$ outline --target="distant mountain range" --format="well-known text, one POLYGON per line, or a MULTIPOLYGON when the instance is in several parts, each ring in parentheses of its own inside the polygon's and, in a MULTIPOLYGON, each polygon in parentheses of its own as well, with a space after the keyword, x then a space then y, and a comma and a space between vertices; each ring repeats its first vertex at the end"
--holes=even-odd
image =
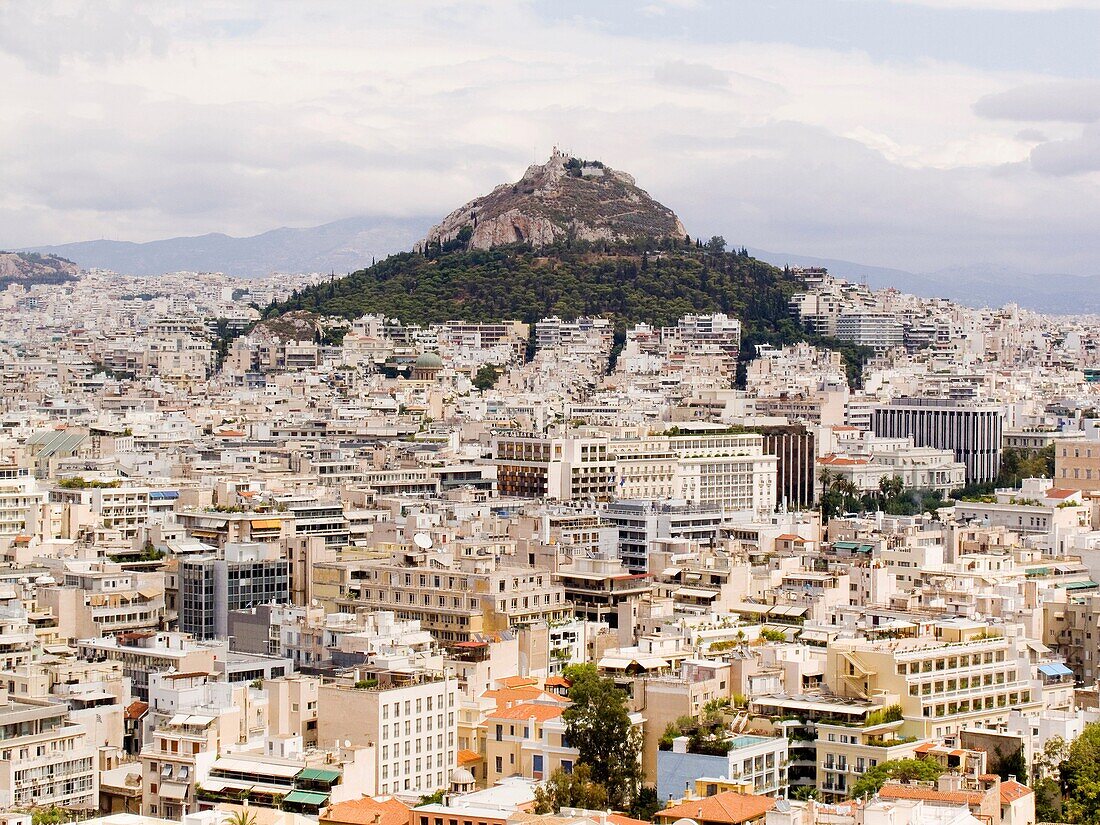
POLYGON ((759 259, 777 266, 824 266, 832 275, 854 282, 862 282, 875 289, 891 287, 903 292, 925 297, 942 297, 970 307, 997 307, 1013 302, 1032 310, 1056 314, 1100 314, 1100 278, 1063 274, 1034 274, 995 265, 976 265, 952 267, 926 273, 916 273, 904 270, 872 266, 841 260, 749 248, 749 253, 759 259))
MULTIPOLYGON (((411 249, 433 224, 431 217, 399 219, 371 217, 354 217, 310 228, 280 228, 250 237, 238 238, 216 233, 195 237, 182 237, 143 243, 101 240, 31 248, 23 251, 62 256, 84 268, 98 267, 134 275, 154 275, 177 271, 218 271, 250 278, 275 272, 352 272, 368 266, 372 259, 411 249)), ((890 287, 921 296, 947 298, 969 306, 1000 306, 1011 301, 1038 311, 1069 314, 1100 313, 1100 278, 1060 274, 1035 274, 989 265, 964 266, 923 273, 861 264, 843 260, 749 248, 751 255, 774 265, 826 266, 833 275, 879 288, 890 287)))
POLYGON ((424 233, 432 219, 402 219, 354 217, 310 228, 280 228, 253 236, 240 238, 218 233, 138 243, 108 240, 97 240, 34 248, 22 251, 59 255, 85 268, 103 268, 129 275, 155 275, 179 271, 214 271, 251 278, 277 272, 351 272, 370 265, 372 258, 380 259, 398 251, 407 251, 424 233))

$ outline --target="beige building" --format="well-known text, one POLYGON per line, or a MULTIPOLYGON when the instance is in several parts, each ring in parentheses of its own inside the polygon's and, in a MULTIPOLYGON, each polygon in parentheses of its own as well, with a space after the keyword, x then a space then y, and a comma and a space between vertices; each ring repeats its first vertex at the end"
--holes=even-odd
POLYGON ((817 786, 820 799, 825 802, 838 802, 847 798, 850 786, 865 772, 883 762, 914 757, 917 746, 926 740, 901 735, 900 731, 905 722, 901 719, 875 723, 875 717, 871 717, 871 723, 861 727, 817 722, 816 758, 817 762, 817 786))
POLYGON ((562 622, 572 617, 572 607, 566 600, 564 589, 553 581, 549 571, 499 564, 493 556, 456 557, 452 554, 412 549, 395 553, 389 560, 346 563, 350 576, 345 595, 336 601, 340 611, 352 613, 361 608, 392 611, 401 619, 415 619, 443 645, 473 640, 474 635, 542 622, 562 622))
POLYGON ((373 746, 377 749, 376 772, 364 792, 371 794, 426 795, 447 787, 451 770, 456 766, 457 750, 456 734, 458 695, 458 681, 446 675, 395 667, 390 670, 354 671, 351 676, 320 686, 318 693, 317 736, 321 743, 350 742, 352 746, 373 746))
POLYGON ((1055 459, 1054 484, 1061 487, 1090 492, 1100 491, 1100 441, 1082 439, 1061 441, 1055 444, 1055 459))
POLYGON ((1010 710, 1042 709, 1042 683, 1031 678, 1025 663, 1018 659, 1013 641, 1003 636, 1000 630, 981 622, 951 618, 934 624, 934 635, 876 641, 840 639, 828 643, 825 682, 841 697, 875 701, 885 706, 900 705, 904 722, 900 729, 903 735, 923 738, 948 736, 965 727, 994 727, 1007 720, 1010 710))

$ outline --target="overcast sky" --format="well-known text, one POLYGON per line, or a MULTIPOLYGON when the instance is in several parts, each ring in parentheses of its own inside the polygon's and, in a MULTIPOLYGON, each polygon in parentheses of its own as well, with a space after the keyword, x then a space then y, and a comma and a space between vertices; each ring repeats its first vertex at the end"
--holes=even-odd
POLYGON ((437 217, 548 155, 553 144, 624 170, 681 216, 692 235, 720 233, 736 244, 923 271, 956 264, 993 263, 1029 270, 1100 275, 1100 0, 690 0, 501 2, 144 2, 7 0, 0 9, 0 249, 99 238, 141 240, 214 231, 249 235, 279 226, 307 226, 354 215, 437 217))

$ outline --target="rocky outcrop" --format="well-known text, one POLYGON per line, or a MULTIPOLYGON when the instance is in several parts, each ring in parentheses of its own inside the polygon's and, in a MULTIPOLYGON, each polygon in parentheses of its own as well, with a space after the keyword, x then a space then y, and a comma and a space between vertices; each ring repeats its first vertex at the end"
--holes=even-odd
POLYGON ((80 269, 72 262, 56 256, 30 253, 0 252, 0 279, 8 283, 23 281, 30 283, 63 280, 75 277, 80 269))
POLYGON ((484 249, 523 241, 538 247, 566 238, 588 241, 616 241, 644 237, 685 237, 686 230, 676 215, 637 186, 633 177, 627 173, 611 169, 598 162, 585 162, 563 154, 555 150, 546 164, 530 166, 518 182, 503 185, 455 210, 430 230, 416 248, 460 240, 468 247, 484 249))

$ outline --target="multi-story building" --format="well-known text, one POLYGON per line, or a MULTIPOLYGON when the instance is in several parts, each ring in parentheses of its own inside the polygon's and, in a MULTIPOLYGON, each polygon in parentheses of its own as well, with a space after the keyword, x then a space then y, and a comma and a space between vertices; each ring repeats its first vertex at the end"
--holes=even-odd
POLYGON ((571 562, 559 565, 555 578, 562 586, 577 616, 586 620, 606 623, 613 628, 618 628, 619 605, 639 598, 650 591, 650 584, 645 574, 632 574, 624 566, 618 554, 598 553, 575 553, 571 562))
POLYGON ((478 634, 543 622, 562 622, 573 616, 562 585, 554 583, 550 572, 539 569, 504 565, 490 555, 470 558, 426 551, 404 550, 385 560, 343 563, 349 574, 345 595, 337 600, 338 609, 352 613, 361 608, 392 611, 401 619, 415 619, 444 646, 471 640, 478 634))
POLYGON ((6 464, 0 466, 0 542, 19 536, 34 535, 38 530, 39 511, 46 498, 46 493, 38 488, 37 482, 27 467, 6 464))
POLYGON ((394 667, 357 670, 335 682, 323 684, 318 691, 318 738, 320 742, 350 741, 353 746, 373 746, 377 749, 372 788, 374 793, 410 796, 429 794, 448 787, 450 773, 457 763, 457 727, 458 683, 454 677, 441 673, 401 666, 401 662, 393 662, 394 667))
POLYGON ((901 733, 922 738, 948 736, 965 727, 996 726, 1006 721, 1011 710, 1041 709, 1044 689, 1017 655, 1016 642, 988 624, 964 619, 949 619, 935 623, 934 635, 877 641, 840 639, 829 642, 825 681, 839 696, 866 699, 876 696, 896 697, 904 721, 901 733))
POLYGON ((615 476, 614 461, 609 454, 607 438, 550 437, 535 433, 504 432, 494 435, 492 447, 500 495, 566 501, 577 499, 599 501, 609 501, 615 494, 615 476))
POLYGON ((85 726, 69 721, 69 708, 64 704, 44 699, 17 699, 10 696, 6 687, 0 687, 0 809, 58 806, 70 810, 95 810, 98 806, 98 766, 96 762, 97 743, 91 739, 85 726))
POLYGON ((1093 439, 1079 439, 1070 441, 1058 441, 1055 445, 1055 458, 1054 483, 1060 486, 1088 492, 1100 491, 1100 441, 1093 439))
POLYGON ((679 538, 692 540, 704 546, 714 546, 718 540, 719 528, 725 519, 723 511, 715 506, 692 506, 682 502, 660 501, 633 501, 621 500, 611 504, 600 514, 603 521, 617 529, 618 554, 631 573, 645 573, 649 570, 648 554, 658 539, 679 538))
POLYGON ((881 350, 904 345, 904 330, 895 313, 872 311, 841 312, 836 320, 835 336, 840 340, 881 350))
POLYGON ((131 680, 131 688, 135 697, 143 701, 148 699, 150 675, 170 670, 180 673, 211 673, 215 671, 216 648, 196 641, 188 634, 168 632, 137 632, 96 639, 84 639, 77 642, 78 656, 93 660, 100 659, 122 662, 125 676, 131 680))
POLYGON ((956 460, 965 464, 967 483, 992 482, 999 474, 1001 458, 1003 411, 995 405, 963 404, 944 398, 923 398, 909 397, 896 399, 888 404, 875 407, 873 411, 873 428, 876 436, 892 438, 912 438, 915 445, 953 451, 956 460))
POLYGON ((179 629, 199 639, 228 638, 228 612, 264 604, 289 602, 289 586, 288 563, 273 545, 250 543, 246 544, 227 544, 221 555, 201 555, 182 558, 179 562, 179 629))

